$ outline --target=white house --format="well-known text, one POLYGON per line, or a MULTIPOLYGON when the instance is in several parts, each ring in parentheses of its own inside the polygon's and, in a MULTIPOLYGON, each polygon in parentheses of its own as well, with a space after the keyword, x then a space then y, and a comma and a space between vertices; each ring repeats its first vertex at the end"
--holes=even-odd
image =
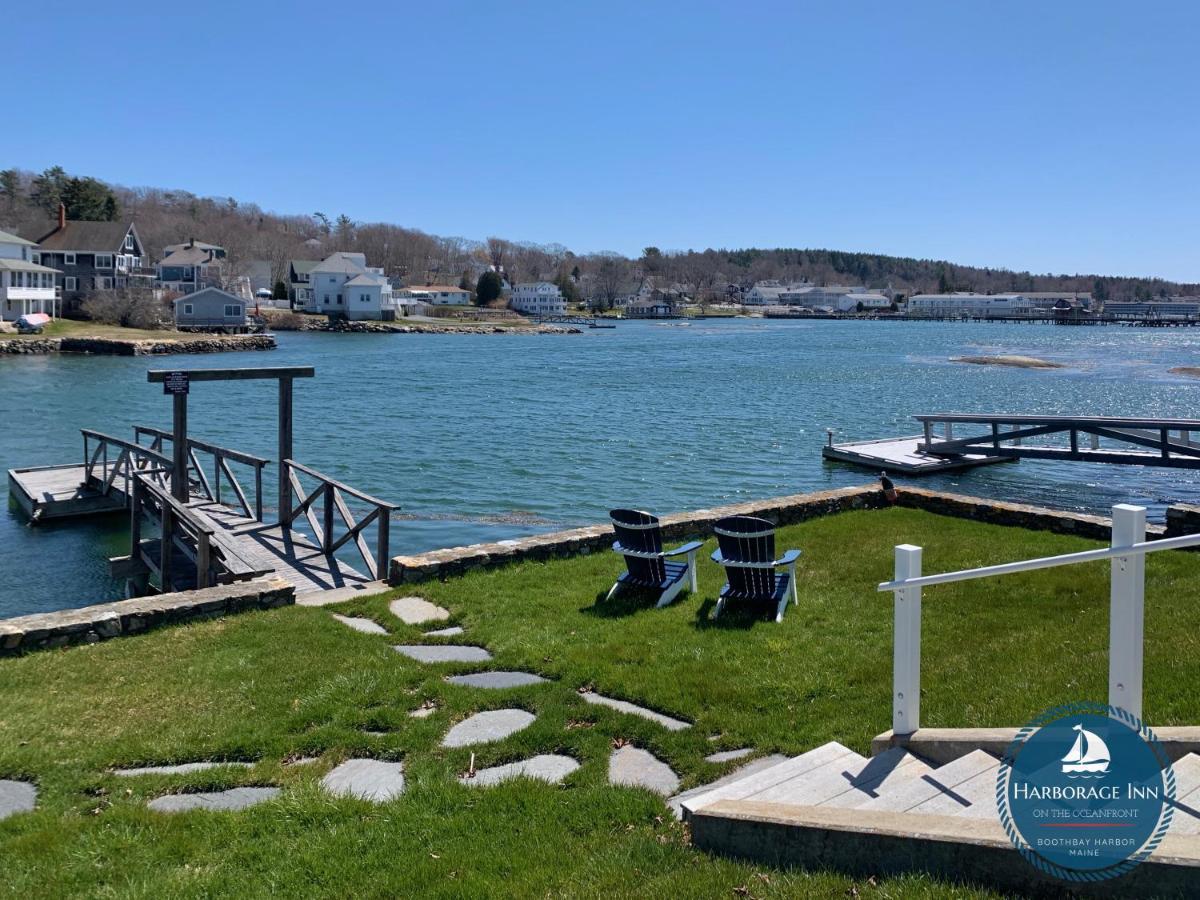
POLYGON ((431 285, 415 285, 407 286, 406 290, 423 293, 427 295, 425 302, 435 305, 448 305, 465 306, 470 304, 471 292, 458 286, 430 284, 431 285))
POLYGON ((543 316, 560 316, 566 314, 566 303, 557 285, 543 281, 531 283, 521 283, 514 286, 509 304, 513 310, 526 315, 543 316))
POLYGON ((1028 315, 1034 311, 1034 306, 1021 294, 982 294, 971 292, 954 292, 945 294, 918 294, 911 297, 907 305, 908 315, 938 317, 1028 315))
POLYGON ((865 312, 885 310, 891 310, 891 301, 882 294, 874 292, 840 294, 835 307, 840 312, 865 312))
POLYGON ((0 321, 14 321, 24 315, 32 313, 43 313, 55 315, 55 276, 61 271, 31 261, 37 244, 9 233, 0 231, 0 321))
POLYGON ((309 274, 312 293, 317 311, 332 315, 342 315, 349 319, 384 318, 389 311, 394 317, 395 309, 390 285, 380 269, 367 266, 364 253, 336 252, 314 267, 309 274), (371 276, 362 280, 360 276, 371 276))

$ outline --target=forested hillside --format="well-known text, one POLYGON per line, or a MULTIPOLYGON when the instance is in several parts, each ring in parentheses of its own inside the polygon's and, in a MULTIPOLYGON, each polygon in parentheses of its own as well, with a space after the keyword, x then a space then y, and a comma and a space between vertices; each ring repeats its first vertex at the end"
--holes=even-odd
POLYGON ((637 260, 610 253, 574 253, 564 246, 531 244, 491 237, 484 240, 430 235, 416 229, 385 223, 362 223, 322 210, 308 214, 278 214, 234 198, 200 197, 186 191, 112 185, 87 176, 71 176, 57 166, 38 174, 14 169, 0 170, 0 229, 36 238, 50 229, 60 201, 73 219, 133 219, 154 261, 160 257, 164 246, 194 238, 226 247, 233 272, 251 260, 269 260, 275 281, 284 279, 289 258, 318 259, 338 249, 365 252, 370 263, 411 284, 446 282, 474 285, 477 274, 487 264, 502 267, 512 281, 555 280, 570 294, 608 301, 634 288, 645 275, 679 283, 703 301, 725 297, 730 285, 748 286, 761 279, 860 284, 904 293, 970 290, 984 292, 1050 290, 1090 291, 1102 300, 1198 293, 1199 286, 1146 278, 1034 273, 957 265, 946 261, 819 249, 716 249, 676 251, 648 247, 637 260))

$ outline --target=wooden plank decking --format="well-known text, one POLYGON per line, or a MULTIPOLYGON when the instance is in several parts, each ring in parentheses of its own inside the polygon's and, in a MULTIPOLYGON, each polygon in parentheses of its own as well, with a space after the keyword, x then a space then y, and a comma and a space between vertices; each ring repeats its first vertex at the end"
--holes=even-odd
POLYGON ((120 485, 115 484, 107 496, 92 488, 84 486, 85 466, 68 464, 62 465, 10 469, 8 473, 10 493, 32 521, 42 521, 59 518, 118 512, 127 508, 127 500, 120 485))
POLYGON ((955 471, 1012 460, 1002 457, 983 454, 970 454, 949 458, 928 455, 918 452, 924 440, 923 436, 880 439, 829 445, 822 448, 822 455, 826 458, 872 468, 877 472, 881 470, 907 475, 920 475, 938 472, 955 471))

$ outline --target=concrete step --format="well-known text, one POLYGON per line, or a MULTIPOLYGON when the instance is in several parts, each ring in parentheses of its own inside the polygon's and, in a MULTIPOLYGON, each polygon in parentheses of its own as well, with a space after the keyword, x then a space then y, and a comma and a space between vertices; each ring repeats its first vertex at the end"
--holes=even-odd
POLYGON ((870 759, 867 764, 856 776, 849 789, 817 804, 823 806, 845 808, 860 808, 864 805, 903 788, 907 784, 920 781, 935 771, 930 765, 904 750, 896 747, 895 751, 887 751, 870 759))
POLYGON ((786 762, 790 758, 777 754, 773 754, 753 760, 727 775, 710 783, 696 787, 668 799, 668 805, 679 819, 683 817, 682 806, 687 802, 719 788, 786 762))
POLYGON ((1190 753, 1172 764, 1176 779, 1176 804, 1169 833, 1174 834, 1200 835, 1200 754, 1190 753))
POLYGON ((977 750, 970 753, 920 776, 889 788, 859 807, 865 810, 908 811, 934 798, 952 793, 960 784, 985 772, 991 772, 994 778, 1000 760, 983 750, 977 750))
POLYGON ((998 761, 997 766, 979 773, 962 781, 950 792, 943 792, 911 808, 908 812, 949 816, 964 816, 972 818, 989 817, 993 821, 998 821, 998 811, 995 798, 998 761))
POLYGON ((685 820, 696 810, 721 800, 739 800, 767 790, 776 785, 828 765, 842 761, 842 766, 865 762, 864 758, 837 742, 830 742, 804 754, 747 776, 732 783, 726 784, 682 802, 682 810, 685 820))

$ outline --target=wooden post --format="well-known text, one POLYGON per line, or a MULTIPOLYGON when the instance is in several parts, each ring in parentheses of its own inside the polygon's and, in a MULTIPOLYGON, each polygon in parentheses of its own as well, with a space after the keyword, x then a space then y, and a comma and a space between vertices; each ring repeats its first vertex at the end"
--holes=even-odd
POLYGON ((280 522, 282 523, 290 513, 292 505, 291 488, 285 461, 293 458, 292 436, 293 420, 292 397, 293 380, 289 377, 281 377, 279 381, 278 432, 278 451, 277 464, 279 468, 279 482, 278 495, 280 522))
POLYGON ((201 589, 209 586, 210 550, 209 535, 202 531, 197 534, 197 551, 196 566, 197 588, 201 589))
POLYGON ((323 493, 323 534, 321 538, 322 549, 326 554, 330 554, 333 541, 333 528, 335 501, 335 488, 331 483, 325 482, 323 493))
POLYGON ((131 513, 130 531, 131 543, 130 557, 134 560, 140 560, 141 526, 142 511, 141 506, 141 494, 138 482, 138 478, 135 474, 132 480, 129 493, 131 513))
POLYGON ((171 593, 171 564, 173 552, 173 542, 172 538, 173 526, 173 512, 165 501, 161 505, 160 560, 160 589, 162 593, 171 593))
MULTIPOLYGON (((387 580, 389 573, 389 567, 390 563, 389 554, 390 509, 381 509, 378 520, 377 551, 376 571, 375 575, 376 579, 387 580)), ((695 568, 694 563, 690 568, 691 576, 693 580, 693 592, 695 592, 695 568)))
POLYGON ((256 521, 263 522, 262 493, 262 465, 255 465, 255 513, 256 521))
MULTIPOLYGON (((1142 698, 1144 631, 1144 582, 1145 556, 1142 552, 1113 557, 1111 564, 1108 704, 1125 710, 1138 718, 1142 717, 1142 698)), ((1146 508, 1125 504, 1113 506, 1112 529, 1112 544, 1114 548, 1125 547, 1145 541, 1146 508)))
POLYGON ((185 504, 190 500, 187 473, 187 393, 174 393, 173 398, 173 425, 172 438, 173 442, 172 453, 173 466, 172 477, 172 497, 185 504))
POLYGON ((931 449, 932 439, 932 423, 927 420, 923 423, 924 439, 924 450, 928 451, 931 449))
MULTIPOLYGON (((893 726, 893 734, 911 734, 919 728, 920 700, 921 589, 910 587, 894 590, 893 726)), ((922 548, 911 545, 896 545, 895 550, 895 579, 900 580, 920 577, 922 548)))

